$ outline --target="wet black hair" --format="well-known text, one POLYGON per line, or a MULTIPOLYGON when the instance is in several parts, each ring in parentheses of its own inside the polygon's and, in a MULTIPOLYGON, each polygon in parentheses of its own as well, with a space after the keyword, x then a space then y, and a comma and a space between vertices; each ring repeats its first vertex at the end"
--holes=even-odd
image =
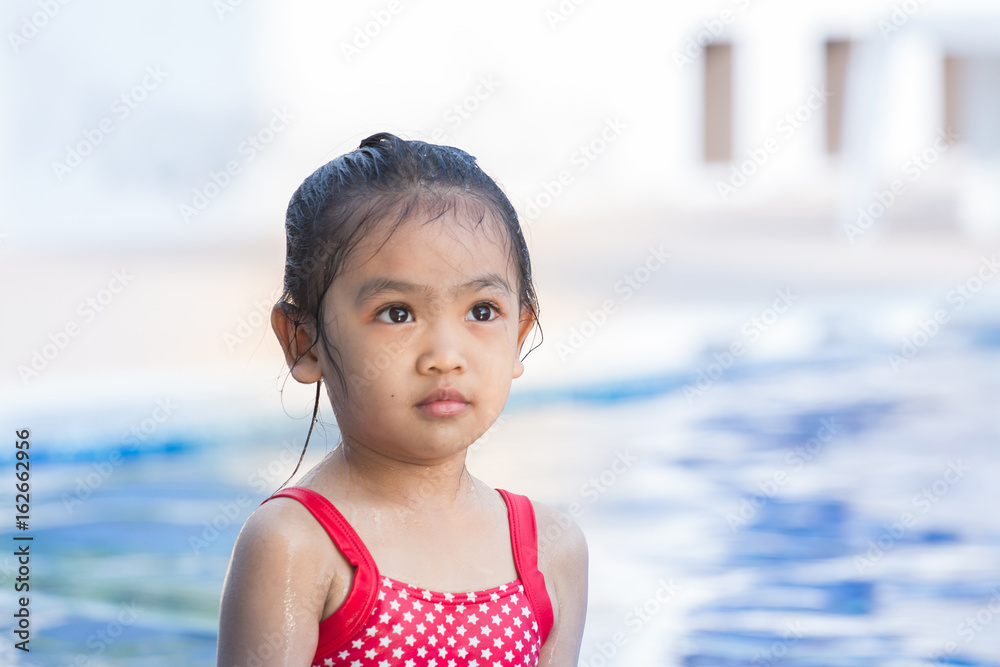
MULTIPOLYGON (((328 340, 323 325, 323 300, 330 286, 342 270, 350 253, 371 232, 374 224, 392 222, 389 233, 417 212, 433 220, 461 206, 463 221, 481 225, 488 215, 503 226, 518 279, 520 311, 538 324, 538 304, 531 271, 530 258, 515 209, 498 184, 479 167, 475 157, 458 148, 408 140, 383 132, 364 139, 358 148, 327 163, 308 176, 292 196, 286 214, 286 256, 283 291, 277 304, 295 327, 313 325, 324 348, 346 395, 347 385, 335 346, 328 340)), ((318 381, 312 420, 300 458, 289 480, 295 475, 304 457, 318 413, 322 381, 318 381)), ((308 350, 301 351, 293 364, 308 350)))

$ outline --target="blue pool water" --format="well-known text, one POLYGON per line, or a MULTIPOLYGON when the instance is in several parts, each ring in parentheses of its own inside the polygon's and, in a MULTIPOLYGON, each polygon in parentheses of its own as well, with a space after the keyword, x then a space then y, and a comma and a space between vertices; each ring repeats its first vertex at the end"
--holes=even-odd
MULTIPOLYGON (((566 509, 574 503, 591 551, 590 607, 581 665, 792 666, 1000 665, 1000 315, 982 301, 976 315, 957 321, 897 370, 886 359, 896 341, 827 335, 805 354, 740 360, 697 394, 690 391, 713 358, 709 349, 684 368, 515 393, 499 429, 470 455, 470 467, 488 480, 566 509)), ((64 446, 58 441, 36 443, 33 514, 32 652, 13 651, 9 633, 0 647, 0 665, 213 665, 219 594, 234 539, 250 511, 286 478, 304 432, 304 422, 288 419, 209 433, 164 432, 130 449, 111 439, 64 446)), ((12 608, 13 557, 0 558, 4 609, 12 608)), ((841 322, 865 315, 840 309, 841 322)))

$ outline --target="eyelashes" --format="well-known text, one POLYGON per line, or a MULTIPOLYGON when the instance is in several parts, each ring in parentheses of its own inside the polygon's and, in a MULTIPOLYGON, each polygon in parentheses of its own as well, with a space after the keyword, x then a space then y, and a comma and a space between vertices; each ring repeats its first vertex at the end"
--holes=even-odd
POLYGON ((489 302, 481 302, 472 306, 466 314, 466 321, 486 322, 495 319, 501 315, 499 309, 496 305, 489 302))
MULTIPOLYGON (((389 324, 403 324, 416 322, 412 309, 404 304, 390 304, 377 311, 375 320, 389 324)), ((482 301, 474 304, 466 313, 465 321, 482 322, 490 322, 502 316, 502 309, 495 303, 488 301, 482 301)))
POLYGON ((406 306, 398 304, 393 304, 382 309, 376 314, 376 319, 383 322, 391 324, 400 324, 414 321, 413 314, 406 306))

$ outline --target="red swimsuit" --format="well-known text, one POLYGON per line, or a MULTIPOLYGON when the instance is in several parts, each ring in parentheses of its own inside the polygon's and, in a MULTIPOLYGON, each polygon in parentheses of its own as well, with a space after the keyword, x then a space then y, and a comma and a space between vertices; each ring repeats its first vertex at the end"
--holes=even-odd
POLYGON ((291 487, 275 493, 272 497, 290 497, 302 503, 325 529, 334 543, 356 569, 352 586, 342 607, 320 623, 318 644, 312 667, 462 667, 537 666, 540 648, 550 632, 554 617, 542 574, 537 568, 537 536, 533 509, 528 498, 498 489, 507 504, 512 546, 518 579, 505 585, 481 591, 457 593, 433 592, 382 576, 359 536, 334 506, 323 495, 301 487, 291 487))

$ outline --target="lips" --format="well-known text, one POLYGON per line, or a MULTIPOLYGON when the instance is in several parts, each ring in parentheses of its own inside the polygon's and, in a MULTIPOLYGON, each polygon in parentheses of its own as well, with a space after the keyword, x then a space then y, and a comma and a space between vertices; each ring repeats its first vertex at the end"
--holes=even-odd
POLYGON ((416 408, 425 414, 432 417, 446 417, 458 415, 464 411, 469 404, 465 397, 458 391, 452 388, 439 388, 428 395, 417 404, 416 408))

